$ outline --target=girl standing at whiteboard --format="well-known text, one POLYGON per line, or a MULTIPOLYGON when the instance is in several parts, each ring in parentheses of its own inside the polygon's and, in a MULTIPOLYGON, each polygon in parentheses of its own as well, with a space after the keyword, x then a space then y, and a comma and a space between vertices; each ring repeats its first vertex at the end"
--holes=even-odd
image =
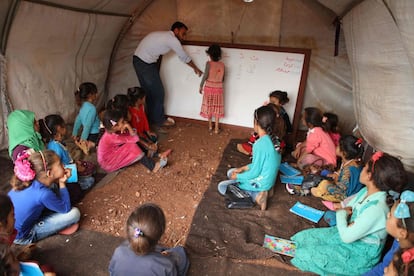
POLYGON ((206 52, 211 60, 206 63, 204 72, 205 73, 201 81, 199 92, 203 94, 203 98, 200 115, 203 117, 208 119, 209 131, 213 131, 212 121, 212 117, 215 117, 215 126, 214 131, 217 135, 220 131, 219 124, 219 119, 224 117, 224 105, 223 90, 224 70, 225 72, 224 63, 220 62, 221 56, 221 49, 219 45, 213 43, 206 52))

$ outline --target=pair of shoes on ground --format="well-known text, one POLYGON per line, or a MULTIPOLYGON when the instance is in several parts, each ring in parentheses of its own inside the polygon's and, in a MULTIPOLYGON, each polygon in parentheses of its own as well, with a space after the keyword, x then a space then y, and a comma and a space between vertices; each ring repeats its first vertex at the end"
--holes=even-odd
POLYGON ((171 152, 173 150, 169 149, 165 151, 164 152, 159 154, 160 160, 156 163, 154 168, 153 171, 154 173, 158 172, 158 171, 166 166, 168 162, 168 156, 171 152))

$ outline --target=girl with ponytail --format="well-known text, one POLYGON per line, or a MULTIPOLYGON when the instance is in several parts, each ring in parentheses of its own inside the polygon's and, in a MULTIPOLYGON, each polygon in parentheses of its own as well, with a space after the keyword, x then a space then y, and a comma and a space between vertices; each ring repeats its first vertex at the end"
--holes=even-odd
POLYGON ((274 109, 270 106, 263 106, 255 110, 254 115, 254 131, 258 133, 259 139, 253 145, 252 163, 242 167, 230 169, 227 173, 229 180, 222 181, 218 185, 218 190, 220 194, 225 195, 228 185, 232 184, 238 185, 240 189, 244 190, 251 195, 252 199, 257 203, 261 210, 266 210, 267 206, 267 199, 269 191, 273 188, 281 161, 281 155, 275 148, 279 143, 278 139, 273 130, 274 122, 276 115, 274 109))

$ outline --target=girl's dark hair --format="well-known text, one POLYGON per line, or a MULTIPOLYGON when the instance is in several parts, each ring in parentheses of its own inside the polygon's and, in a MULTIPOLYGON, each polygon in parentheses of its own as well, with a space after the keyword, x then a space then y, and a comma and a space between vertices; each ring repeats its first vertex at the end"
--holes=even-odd
POLYGON ((272 97, 276 98, 278 99, 280 104, 283 105, 289 102, 289 100, 287 92, 278 90, 275 90, 269 94, 269 98, 272 97))
POLYGON ((47 143, 52 140, 53 140, 57 133, 57 126, 64 127, 65 125, 64 119, 61 116, 56 114, 46 116, 44 119, 39 120, 40 133, 45 143, 47 143))
POLYGON ((1 224, 4 228, 7 224, 7 222, 8 216, 11 211, 13 207, 13 205, 11 199, 6 195, 8 194, 0 193, 0 226, 1 224))
POLYGON ((103 124, 106 130, 111 130, 114 125, 121 119, 124 118, 124 115, 122 111, 116 109, 110 110, 112 109, 107 109, 104 113, 103 120, 103 124))
MULTIPOLYGON (((29 163, 30 161, 31 168, 35 173, 36 177, 34 178, 39 179, 40 175, 46 174, 47 171, 50 170, 53 165, 60 160, 59 156, 55 152, 51 150, 43 150, 42 153, 38 152, 33 152, 28 159, 29 163)), ((23 190, 31 185, 31 181, 22 181, 13 175, 10 182, 13 189, 16 190, 23 190)))
POLYGON ((362 145, 362 141, 354 136, 352 135, 345 135, 340 138, 339 142, 339 146, 340 150, 344 153, 346 160, 357 159, 359 162, 362 157, 364 152, 364 148, 362 145))
POLYGON ((275 116, 274 120, 273 131, 274 135, 275 135, 281 139, 285 139, 284 138, 286 134, 286 126, 285 121, 281 115, 281 111, 280 107, 275 105, 276 104, 269 103, 268 106, 270 106, 275 112, 275 116))
POLYGON ((387 191, 392 190, 399 193, 401 192, 402 188, 407 182, 408 179, 407 174, 401 161, 397 158, 386 153, 376 152, 373 156, 380 154, 383 154, 377 158, 372 158, 367 162, 368 170, 372 175, 372 179, 376 186, 378 188, 382 191, 387 191))
POLYGON ((166 226, 166 221, 164 213, 158 205, 150 203, 142 205, 134 210, 129 217, 127 221, 127 235, 130 245, 131 249, 138 255, 143 255, 147 254, 153 250, 164 233, 166 226))
POLYGON ((132 87, 127 89, 127 94, 129 101, 129 106, 135 106, 136 102, 140 99, 143 99, 146 95, 146 94, 145 90, 140 87, 132 87))
POLYGON ((322 123, 322 127, 326 132, 337 133, 338 133, 338 117, 336 114, 327 112, 323 114, 323 117, 326 117, 326 120, 322 123))
POLYGON ((18 269, 19 265, 18 262, 19 262, 14 255, 9 245, 4 243, 0 243, 0 275, 3 276, 18 276, 20 275, 18 269))
POLYGON ((213 61, 219 61, 221 58, 221 50, 220 46, 216 44, 212 44, 206 51, 206 53, 210 56, 213 61))
POLYGON ((127 95, 121 94, 116 94, 112 99, 108 101, 106 109, 109 110, 118 110, 122 112, 124 120, 128 118, 128 113, 129 99, 127 95))
POLYGON ((97 87, 94 83, 90 82, 83 82, 79 87, 77 91, 75 91, 75 96, 76 98, 77 96, 81 103, 82 102, 88 99, 89 96, 98 92, 97 87))
POLYGON ((409 209, 409 212, 411 216, 407 218, 404 218, 404 224, 402 220, 402 219, 397 218, 397 226, 400 228, 404 228, 407 230, 409 237, 410 242, 413 243, 414 241, 414 202, 405 202, 409 209))
POLYGON ((280 148, 280 142, 279 137, 276 136, 273 129, 275 120, 276 114, 275 110, 269 105, 264 106, 260 107, 254 111, 254 118, 257 123, 270 137, 272 141, 276 148, 280 148))
POLYGON ((406 276, 414 275, 414 262, 412 261, 405 263, 403 262, 402 255, 406 250, 399 248, 393 256, 392 260, 391 261, 396 269, 397 271, 397 275, 401 275, 406 276))
POLYGON ((318 108, 312 107, 307 107, 306 109, 305 107, 304 118, 306 123, 308 124, 312 124, 314 128, 315 127, 321 127, 322 125, 322 113, 318 108))

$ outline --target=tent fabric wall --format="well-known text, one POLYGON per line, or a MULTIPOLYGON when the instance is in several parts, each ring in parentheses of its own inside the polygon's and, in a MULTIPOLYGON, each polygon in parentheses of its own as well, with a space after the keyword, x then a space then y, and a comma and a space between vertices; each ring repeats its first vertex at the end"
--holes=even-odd
POLYGON ((88 81, 96 83, 101 91, 105 82, 109 60, 115 40, 125 20, 124 16, 120 17, 83 13, 27 2, 22 2, 14 19, 7 45, 6 57, 8 66, 8 78, 9 96, 15 108, 33 110, 37 118, 41 118, 49 114, 60 113, 67 122, 73 122, 76 111, 74 92, 81 82, 88 81))
POLYGON ((414 130, 413 126, 414 110, 414 99, 413 95, 414 87, 413 53, 414 45, 408 32, 413 32, 414 27, 412 17, 414 13, 414 2, 409 0, 405 1, 389 1, 398 4, 387 6, 384 1, 366 0, 345 16, 343 21, 349 57, 353 70, 353 84, 355 112, 360 132, 367 142, 376 149, 400 157, 407 170, 414 172, 414 130), (411 20, 408 19, 411 14, 411 20))

